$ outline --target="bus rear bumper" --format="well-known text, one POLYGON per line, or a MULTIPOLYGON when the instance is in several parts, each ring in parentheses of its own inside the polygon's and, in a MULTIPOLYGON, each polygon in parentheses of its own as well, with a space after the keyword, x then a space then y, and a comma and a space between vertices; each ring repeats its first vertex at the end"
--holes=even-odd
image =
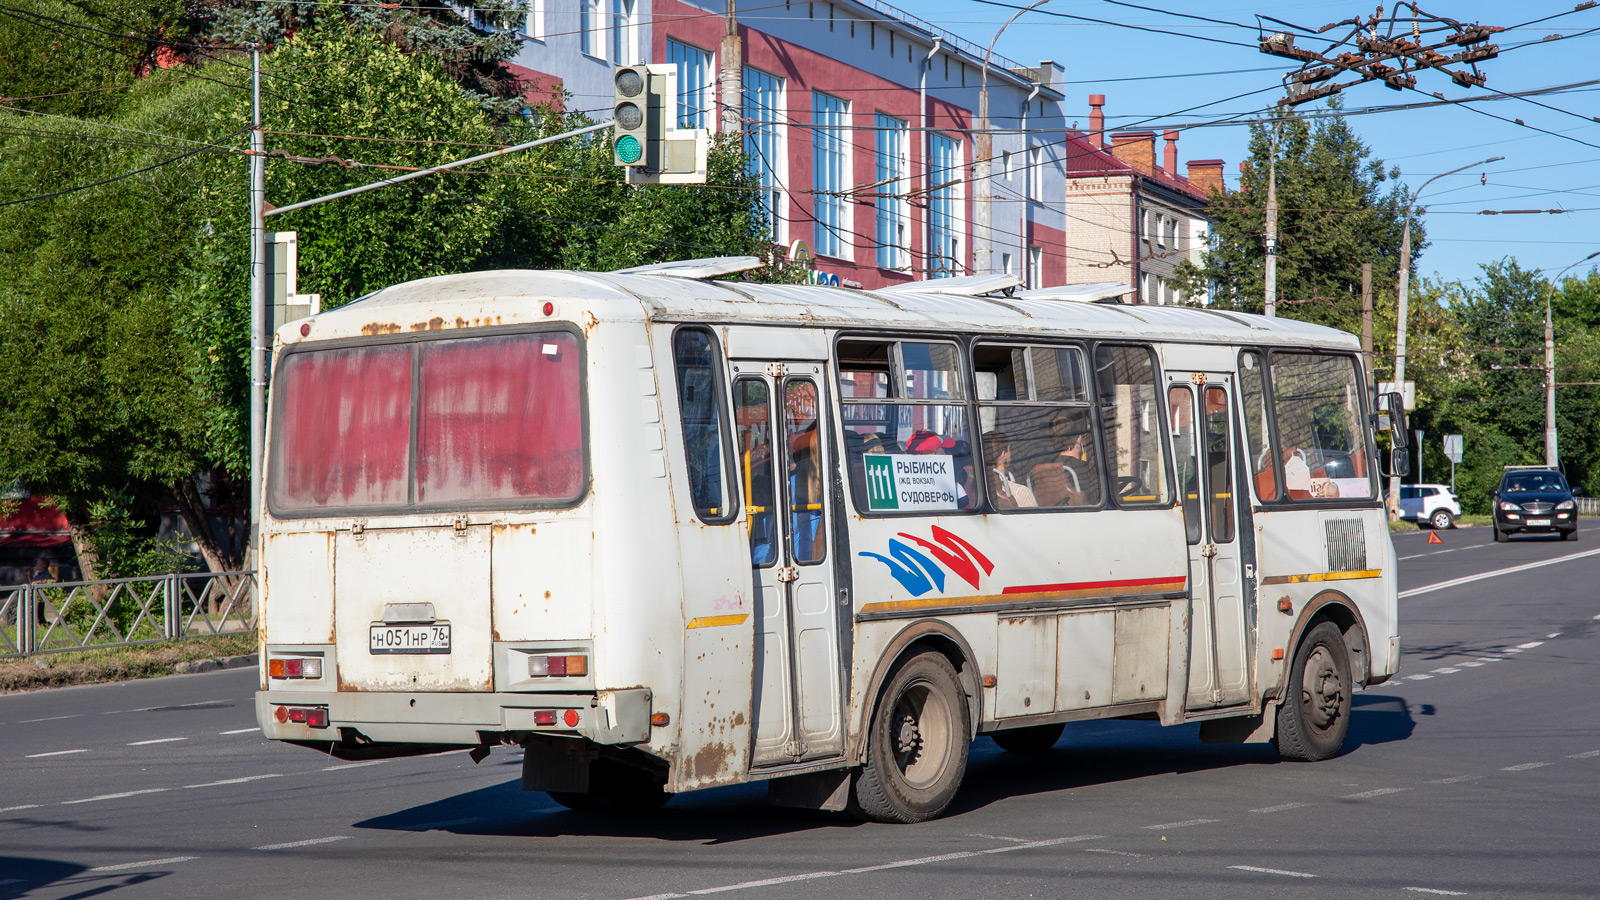
POLYGON ((256 692, 256 717, 266 738, 303 743, 334 742, 359 746, 374 744, 472 746, 538 733, 569 737, 582 737, 601 745, 641 744, 650 737, 652 692, 647 687, 582 693, 390 693, 268 690, 256 692))

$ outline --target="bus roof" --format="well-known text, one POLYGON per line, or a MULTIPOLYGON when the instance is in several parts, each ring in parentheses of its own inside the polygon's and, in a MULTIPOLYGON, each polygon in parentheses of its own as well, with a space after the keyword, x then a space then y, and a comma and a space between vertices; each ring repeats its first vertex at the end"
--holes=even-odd
MULTIPOLYGON (((1344 331, 1294 320, 1189 307, 1121 305, 1033 299, 922 293, 905 289, 891 293, 810 285, 780 285, 701 280, 662 275, 562 271, 502 270, 433 277, 388 287, 315 317, 315 340, 548 321, 543 303, 555 302, 555 318, 571 321, 591 312, 595 322, 644 320, 749 325, 805 325, 838 329, 881 328, 1016 335, 1061 334, 1171 341, 1307 346, 1343 350, 1359 350, 1359 340, 1344 331)), ((300 323, 291 323, 278 331, 283 343, 300 342, 300 323)))

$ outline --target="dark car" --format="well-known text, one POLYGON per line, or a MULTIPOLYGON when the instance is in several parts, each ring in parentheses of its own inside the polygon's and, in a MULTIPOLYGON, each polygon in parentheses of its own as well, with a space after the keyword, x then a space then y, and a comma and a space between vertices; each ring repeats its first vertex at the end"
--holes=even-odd
POLYGON ((1492 495, 1494 537, 1497 542, 1504 542, 1510 534, 1521 532, 1540 533, 1558 532, 1566 540, 1576 539, 1577 512, 1573 494, 1563 475, 1554 469, 1512 469, 1505 473, 1498 488, 1492 495))

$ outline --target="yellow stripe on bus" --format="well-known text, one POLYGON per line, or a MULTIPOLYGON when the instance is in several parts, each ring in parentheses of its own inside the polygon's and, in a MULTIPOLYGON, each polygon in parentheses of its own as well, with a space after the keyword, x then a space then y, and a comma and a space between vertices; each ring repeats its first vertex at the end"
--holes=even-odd
POLYGON ((1356 570, 1320 573, 1315 573, 1269 576, 1262 579, 1263 585, 1321 582, 1377 578, 1381 576, 1382 569, 1375 570, 1356 570))
POLYGON ((701 628, 743 624, 749 617, 749 613, 744 614, 737 614, 694 618, 688 623, 687 628, 701 628))

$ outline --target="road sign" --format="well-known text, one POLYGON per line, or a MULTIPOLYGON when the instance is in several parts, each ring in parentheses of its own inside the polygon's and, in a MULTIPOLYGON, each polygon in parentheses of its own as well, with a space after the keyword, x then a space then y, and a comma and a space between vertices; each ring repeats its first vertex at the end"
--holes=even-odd
POLYGON ((1454 464, 1459 464, 1463 457, 1463 436, 1459 434, 1448 434, 1443 436, 1443 451, 1447 458, 1454 464))

